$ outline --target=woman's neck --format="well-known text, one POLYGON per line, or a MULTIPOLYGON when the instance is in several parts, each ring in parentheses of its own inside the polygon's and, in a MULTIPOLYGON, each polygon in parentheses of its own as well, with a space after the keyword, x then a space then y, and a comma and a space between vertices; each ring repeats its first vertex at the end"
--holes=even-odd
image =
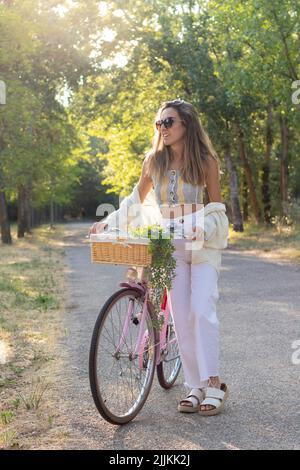
POLYGON ((184 146, 182 142, 181 141, 176 143, 175 142, 174 146, 171 146, 171 155, 172 161, 176 162, 180 162, 183 160, 183 156, 184 146))
POLYGON ((178 158, 174 159, 176 158, 171 158, 170 165, 172 170, 173 169, 181 169, 183 165, 183 160, 178 158))
POLYGON ((171 153, 170 165, 172 168, 173 169, 179 169, 182 167, 183 163, 183 159, 181 155, 182 154, 178 154, 173 151, 171 153))

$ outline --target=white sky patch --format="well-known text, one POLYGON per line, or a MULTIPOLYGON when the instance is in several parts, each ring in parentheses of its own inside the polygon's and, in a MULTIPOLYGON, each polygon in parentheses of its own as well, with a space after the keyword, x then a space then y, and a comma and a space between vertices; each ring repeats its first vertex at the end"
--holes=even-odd
POLYGON ((99 13, 101 17, 103 17, 107 14, 108 10, 108 7, 107 2, 103 1, 100 1, 98 7, 99 13))
POLYGON ((56 97, 57 101, 61 103, 64 107, 67 107, 69 104, 69 99, 70 99, 72 95, 72 91, 65 85, 57 94, 56 97))
POLYGON ((90 39, 92 42, 93 46, 96 50, 101 48, 101 43, 104 42, 109 42, 114 40, 117 34, 116 31, 115 31, 108 27, 106 27, 100 31, 95 34, 90 34, 90 39))
POLYGON ((125 15, 123 10, 119 9, 113 11, 113 16, 118 17, 124 17, 125 15))
POLYGON ((109 42, 111 41, 115 38, 117 33, 111 29, 107 27, 105 27, 100 35, 100 38, 105 41, 109 42))
POLYGON ((123 67, 128 63, 128 59, 127 58, 124 54, 120 53, 117 53, 114 58, 115 59, 106 59, 101 62, 101 66, 103 69, 111 67, 112 65, 116 65, 119 67, 123 67))
POLYGON ((57 15, 61 17, 65 16, 66 13, 68 13, 68 11, 76 6, 76 2, 75 2, 72 0, 67 0, 63 2, 63 4, 53 7, 53 9, 57 15))
POLYGON ((106 27, 101 31, 96 34, 91 35, 90 37, 93 42, 93 50, 89 56, 92 59, 96 59, 99 63, 103 69, 109 68, 113 65, 117 65, 119 67, 124 67, 128 62, 128 58, 126 54, 127 53, 117 52, 113 58, 107 59, 102 59, 101 44, 104 42, 110 42, 114 40, 117 34, 115 31, 108 27, 106 27))
POLYGON ((53 9, 58 16, 61 17, 66 16, 64 15, 68 12, 68 8, 62 5, 60 5, 58 6, 53 8, 53 9))

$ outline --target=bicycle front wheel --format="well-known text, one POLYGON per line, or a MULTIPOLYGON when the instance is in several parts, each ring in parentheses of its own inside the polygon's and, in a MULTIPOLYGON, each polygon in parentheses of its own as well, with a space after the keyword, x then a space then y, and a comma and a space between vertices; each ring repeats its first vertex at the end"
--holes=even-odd
POLYGON ((112 424, 124 424, 132 420, 142 408, 149 394, 154 376, 156 357, 157 334, 153 326, 148 309, 143 309, 144 299, 139 292, 129 288, 125 288, 115 293, 106 301, 99 314, 94 329, 90 348, 89 369, 90 384, 93 398, 96 406, 102 417, 112 424))

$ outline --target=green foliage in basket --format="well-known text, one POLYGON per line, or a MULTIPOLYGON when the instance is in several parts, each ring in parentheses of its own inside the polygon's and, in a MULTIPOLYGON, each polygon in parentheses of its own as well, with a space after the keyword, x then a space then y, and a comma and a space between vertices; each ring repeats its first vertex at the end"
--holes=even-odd
POLYGON ((159 224, 153 224, 155 225, 150 225, 139 227, 131 231, 131 236, 142 238, 149 238, 149 242, 148 249, 152 256, 151 264, 148 268, 148 280, 150 287, 151 299, 154 309, 155 318, 153 320, 154 326, 159 329, 162 327, 163 321, 163 317, 160 316, 160 308, 165 287, 170 290, 172 286, 172 281, 175 276, 176 260, 173 255, 175 248, 172 242, 173 234, 164 230, 159 224))

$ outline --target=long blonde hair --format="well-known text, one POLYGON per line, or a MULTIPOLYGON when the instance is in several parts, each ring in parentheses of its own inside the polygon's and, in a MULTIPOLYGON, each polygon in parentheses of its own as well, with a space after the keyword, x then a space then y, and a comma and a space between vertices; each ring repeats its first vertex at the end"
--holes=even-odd
POLYGON ((184 143, 182 177, 185 182, 194 185, 205 186, 205 171, 210 157, 214 158, 217 162, 220 171, 220 160, 207 134, 204 130, 197 112, 192 104, 183 100, 177 99, 176 100, 163 102, 156 115, 154 123, 155 133, 152 144, 152 148, 146 155, 148 163, 147 168, 147 175, 153 175, 160 180, 169 169, 172 159, 172 154, 171 147, 164 144, 164 141, 160 132, 155 129, 155 121, 160 119, 162 111, 170 107, 175 109, 178 113, 186 129, 184 143))

